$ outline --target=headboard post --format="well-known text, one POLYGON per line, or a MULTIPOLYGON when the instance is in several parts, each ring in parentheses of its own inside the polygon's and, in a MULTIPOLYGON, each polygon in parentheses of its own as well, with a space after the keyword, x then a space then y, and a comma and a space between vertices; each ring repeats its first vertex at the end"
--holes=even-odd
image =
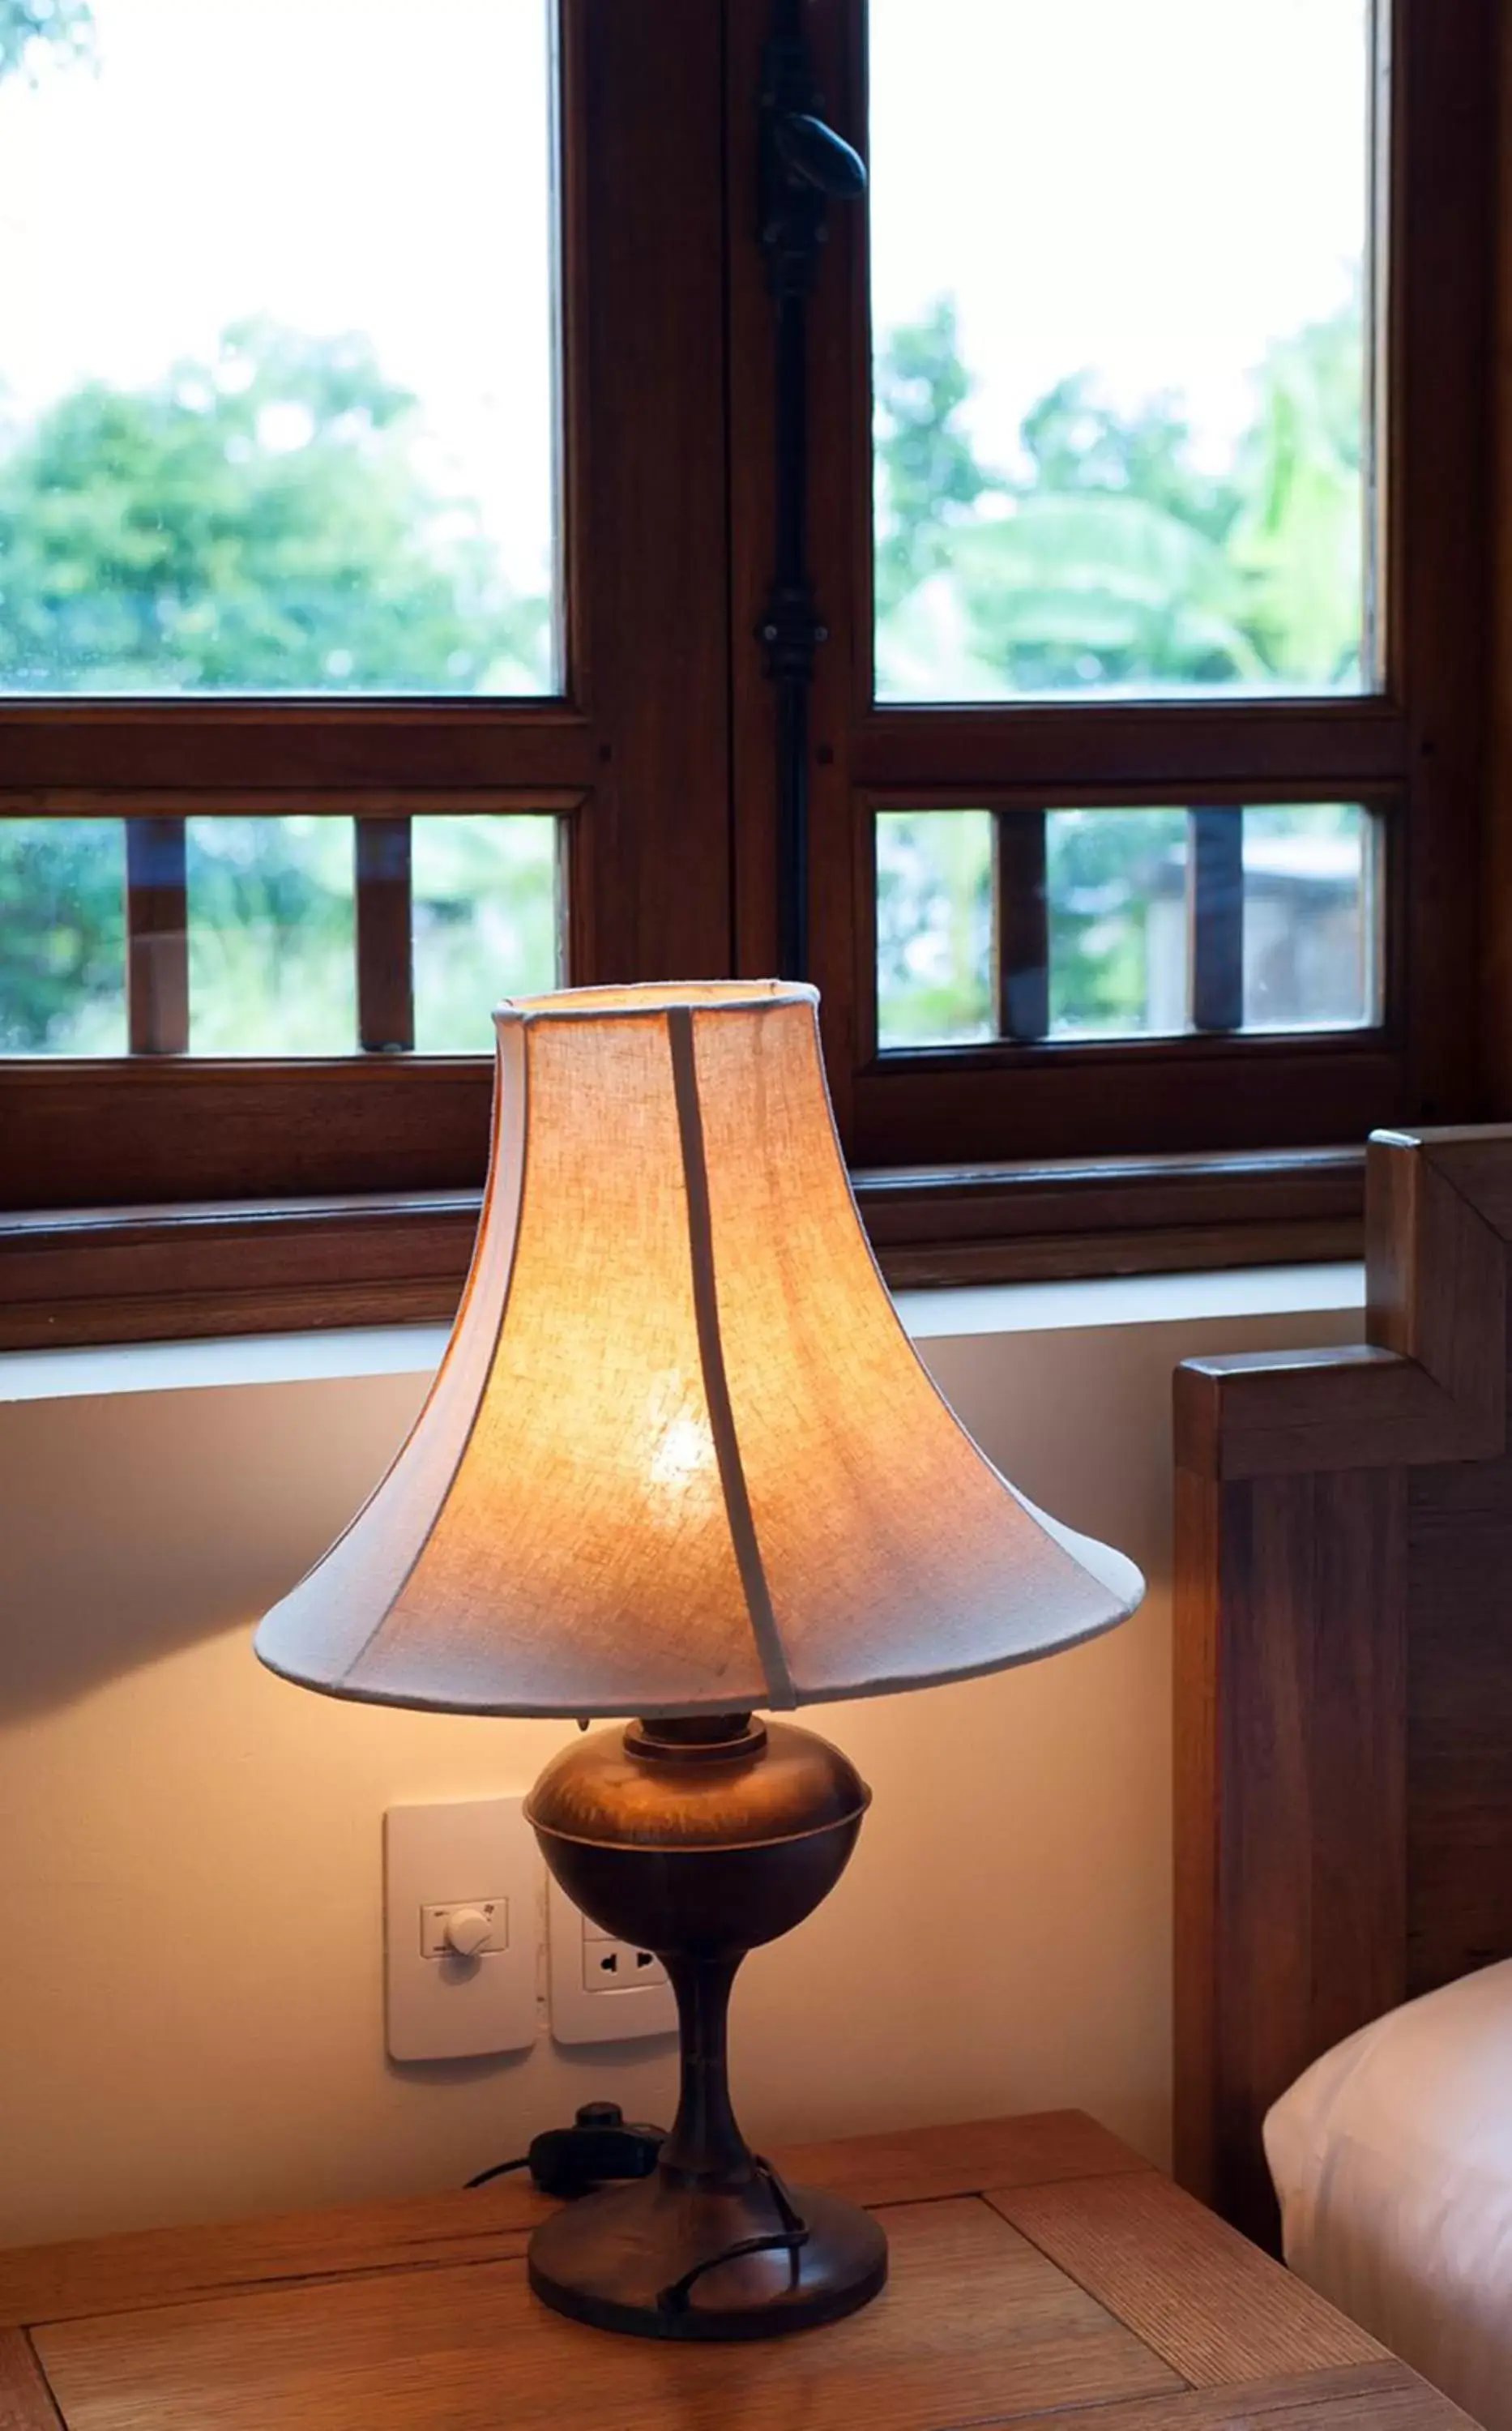
POLYGON ((1176 2167, 1183 2183, 1262 2241, 1275 2242, 1277 2222, 1259 2132, 1267 2108, 1313 2057, 1414 1990, 1512 1947, 1512 1696, 1496 1714, 1510 1787, 1494 1827, 1507 1888, 1488 1930, 1485 1899, 1472 1898, 1427 1970, 1420 1963, 1421 1887, 1435 1878, 1445 1819, 1427 1790, 1435 1713, 1440 1772, 1446 1692, 1451 1739, 1487 1723, 1487 1672, 1503 1663, 1512 1686, 1512 1465, 1505 1462, 1507 1238, 1512 1230, 1512 1130, 1381 1134, 1370 1143, 1368 1175, 1368 1339, 1343 1350, 1193 1361, 1177 1371, 1175 1580, 1176 2167), (1435 1584, 1444 1566, 1443 1481, 1484 1480, 1506 1558, 1506 1654, 1483 1608, 1447 1617, 1435 1584))

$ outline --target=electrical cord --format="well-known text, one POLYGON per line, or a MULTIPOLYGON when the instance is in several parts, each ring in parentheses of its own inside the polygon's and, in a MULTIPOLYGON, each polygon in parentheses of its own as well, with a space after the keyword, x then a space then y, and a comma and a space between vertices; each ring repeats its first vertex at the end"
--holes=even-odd
MULTIPOLYGON (((570 2201, 607 2181, 646 2177, 654 2170, 666 2132, 656 2126, 627 2124, 617 2104, 596 2103, 580 2106, 572 2126, 547 2130, 533 2138, 527 2154, 481 2171, 465 2182, 468 2189, 479 2188, 495 2179, 528 2168, 538 2190, 570 2201)), ((780 2224, 771 2232, 738 2240, 693 2264, 679 2279, 660 2290, 655 2301, 660 2311, 674 2315, 687 2312, 697 2282, 725 2263, 769 2252, 787 2253, 797 2286, 800 2254, 812 2236, 778 2171, 763 2156, 753 2155, 756 2170, 772 2200, 780 2224)))
POLYGON ((497 2177, 529 2166, 529 2159, 528 2154, 506 2162, 495 2165, 480 2171, 465 2182, 465 2188, 469 2190, 479 2187, 497 2177))
POLYGON ((762 2155, 753 2155, 757 2171, 772 2197, 781 2226, 771 2233, 742 2239, 696 2263, 680 2279, 660 2290, 656 2300, 660 2311, 678 2315, 689 2310, 693 2288, 700 2278, 726 2263, 768 2252, 786 2252, 791 2257, 793 2286, 798 2286, 800 2267, 797 2257, 812 2238, 810 2230, 775 2169, 762 2155))

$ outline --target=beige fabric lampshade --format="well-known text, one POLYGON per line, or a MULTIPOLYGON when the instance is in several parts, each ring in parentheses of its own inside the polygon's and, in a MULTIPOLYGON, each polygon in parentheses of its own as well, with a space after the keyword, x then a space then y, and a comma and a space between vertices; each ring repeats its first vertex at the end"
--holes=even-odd
POLYGON ((937 1395, 902 1330, 863 1234, 829 1110, 812 988, 775 982, 571 991, 500 1006, 493 1154, 475 1260, 447 1352, 409 1441, 345 1535, 260 1626, 256 1650, 275 1671, 337 1695, 442 1709, 589 1718, 788 1706, 981 1674, 1095 1635, 1127 1615, 1143 1588, 1132 1563, 1039 1516, 987 1464, 937 1395))

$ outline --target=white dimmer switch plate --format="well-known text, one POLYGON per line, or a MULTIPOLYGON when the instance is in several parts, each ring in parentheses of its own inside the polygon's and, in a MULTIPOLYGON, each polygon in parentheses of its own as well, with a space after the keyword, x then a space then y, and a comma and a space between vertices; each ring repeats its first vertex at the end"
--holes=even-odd
POLYGON ((396 2062, 455 2058, 527 2050, 537 2040, 537 1982, 542 1869, 537 1844, 523 1818, 523 1799, 517 1797, 395 1807, 384 1816, 387 2049, 396 2062), (445 1913, 492 1909, 487 1944, 477 1957, 461 1957, 445 1949, 445 1913))

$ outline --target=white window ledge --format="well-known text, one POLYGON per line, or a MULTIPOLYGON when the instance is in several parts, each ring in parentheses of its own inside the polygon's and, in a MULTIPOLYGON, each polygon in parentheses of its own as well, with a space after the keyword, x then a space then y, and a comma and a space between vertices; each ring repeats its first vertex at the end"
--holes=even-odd
MULTIPOLYGON (((1364 1273, 1358 1264, 1330 1264, 899 1292, 896 1302, 908 1333, 918 1342, 1030 1333, 1067 1332, 1364 1310, 1364 1273)), ((0 1353, 0 1402, 433 1372, 447 1336, 444 1326, 407 1326, 0 1353)))

